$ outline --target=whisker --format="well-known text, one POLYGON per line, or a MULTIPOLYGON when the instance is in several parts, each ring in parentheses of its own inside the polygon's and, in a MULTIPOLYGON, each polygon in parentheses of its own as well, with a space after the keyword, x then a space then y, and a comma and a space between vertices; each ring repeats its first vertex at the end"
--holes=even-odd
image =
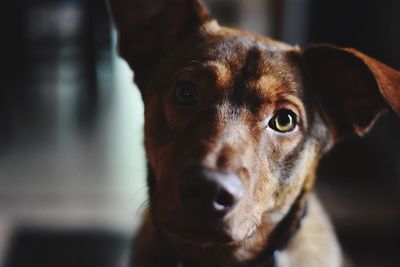
POLYGON ((253 219, 254 223, 254 225, 256 228, 254 232, 254 236, 255 235, 259 238, 263 238, 264 236, 263 228, 262 225, 261 221, 257 219, 253 214, 251 217, 253 219))
POLYGON ((130 196, 129 195, 129 200, 133 200, 137 195, 138 193, 144 189, 147 189, 148 185, 147 187, 147 184, 144 185, 140 187, 130 196))
POLYGON ((141 215, 142 211, 143 213, 145 209, 148 208, 148 203, 149 205, 150 201, 147 197, 147 199, 145 199, 139 207, 136 212, 136 215, 134 216, 138 217, 140 213, 141 215))

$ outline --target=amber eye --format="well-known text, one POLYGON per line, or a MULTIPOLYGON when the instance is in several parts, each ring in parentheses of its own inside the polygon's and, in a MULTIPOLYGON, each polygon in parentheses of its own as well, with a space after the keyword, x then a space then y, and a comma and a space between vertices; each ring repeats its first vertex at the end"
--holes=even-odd
POLYGON ((197 100, 197 91, 195 86, 193 83, 186 81, 180 81, 175 84, 175 97, 176 101, 180 104, 187 105, 194 104, 197 100))
POLYGON ((297 120, 296 115, 293 111, 286 109, 281 109, 276 112, 276 113, 269 122, 268 124, 273 130, 284 133, 289 132, 294 130, 297 124, 297 120))

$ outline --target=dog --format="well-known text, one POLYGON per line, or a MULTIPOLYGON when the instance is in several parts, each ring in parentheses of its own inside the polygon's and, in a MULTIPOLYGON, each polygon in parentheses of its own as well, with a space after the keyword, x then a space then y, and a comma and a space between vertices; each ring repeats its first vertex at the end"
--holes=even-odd
POLYGON ((134 246, 132 266, 139 267, 273 267, 334 267, 345 266, 346 262, 330 222, 313 189, 319 159, 338 142, 354 134, 361 136, 366 133, 382 111, 389 108, 400 115, 400 73, 378 61, 354 49, 337 47, 324 44, 311 46, 304 49, 254 34, 221 26, 209 14, 201 0, 109 0, 109 6, 118 34, 119 53, 126 60, 133 71, 145 105, 145 146, 148 162, 148 182, 150 206, 134 246))

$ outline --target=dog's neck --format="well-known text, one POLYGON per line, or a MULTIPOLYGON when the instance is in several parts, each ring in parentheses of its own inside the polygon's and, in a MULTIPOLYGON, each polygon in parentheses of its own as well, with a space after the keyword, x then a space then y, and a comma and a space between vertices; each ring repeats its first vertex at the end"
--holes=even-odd
MULTIPOLYGON (((269 244, 266 250, 249 265, 251 267, 276 267, 277 255, 286 248, 296 233, 300 228, 303 220, 307 214, 307 203, 302 193, 300 195, 292 206, 287 214, 272 233, 271 235, 269 244)), ((194 264, 185 262, 181 261, 177 267, 198 267, 194 264)))
POLYGON ((306 202, 302 192, 294 204, 293 204, 288 213, 278 225, 271 235, 268 248, 255 262, 254 267, 276 267, 276 256, 287 247, 301 226, 302 221, 307 214, 307 202, 306 202))

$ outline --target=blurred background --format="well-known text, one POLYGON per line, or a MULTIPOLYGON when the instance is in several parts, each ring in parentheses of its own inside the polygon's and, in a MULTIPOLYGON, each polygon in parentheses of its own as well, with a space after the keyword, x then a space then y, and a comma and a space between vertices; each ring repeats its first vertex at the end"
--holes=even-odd
MULTIPOLYGON (((146 198, 145 173, 145 158, 142 145, 143 108, 139 94, 132 82, 132 74, 124 62, 115 54, 115 37, 104 2, 92 0, 13 0, 0 3, 0 27, 1 31, 0 56, 0 266, 7 267, 55 266, 116 267, 126 263, 131 238, 140 221, 146 198)), ((400 119, 388 112, 377 123, 371 132, 362 139, 353 138, 340 144, 324 158, 320 167, 317 189, 334 222, 344 249, 357 266, 374 267, 400 267, 400 119)), ((222 24, 236 26, 302 46, 312 43, 327 42, 342 46, 354 47, 400 70, 400 0, 207 0, 211 12, 222 24)))

